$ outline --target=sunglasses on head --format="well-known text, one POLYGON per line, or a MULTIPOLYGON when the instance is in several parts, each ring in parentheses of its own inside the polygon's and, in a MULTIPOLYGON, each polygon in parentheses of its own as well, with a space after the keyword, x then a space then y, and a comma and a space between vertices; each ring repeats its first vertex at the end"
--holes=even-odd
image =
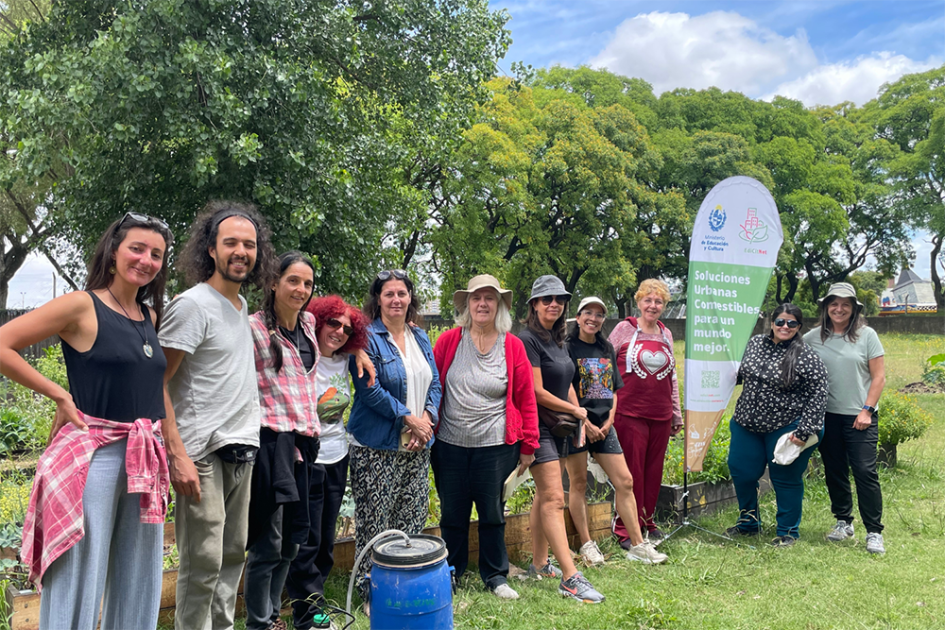
POLYGON ((568 296, 555 296, 547 295, 540 298, 542 304, 546 305, 550 305, 554 301, 562 305, 567 303, 569 299, 568 296))
POLYGON ((130 219, 139 223, 169 231, 169 227, 163 220, 136 212, 127 212, 116 226, 115 230, 117 231, 128 219, 130 219))
POLYGON ((775 326, 780 327, 786 326, 791 329, 795 329, 800 327, 801 323, 795 320, 787 320, 783 318, 779 318, 774 321, 775 326))
POLYGON ((351 326, 342 324, 339 320, 334 318, 330 318, 325 321, 326 325, 333 329, 342 329, 345 335, 350 336, 353 332, 353 327, 351 326))
POLYGON ((408 276, 406 271, 399 269, 395 269, 391 270, 386 270, 382 271, 377 274, 376 279, 382 282, 386 281, 393 277, 394 278, 400 280, 407 280, 408 276))

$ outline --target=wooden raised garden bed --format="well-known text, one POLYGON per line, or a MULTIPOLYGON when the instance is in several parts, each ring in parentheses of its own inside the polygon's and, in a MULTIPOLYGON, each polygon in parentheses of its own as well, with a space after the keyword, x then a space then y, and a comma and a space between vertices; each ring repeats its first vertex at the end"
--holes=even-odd
MULTIPOLYGON (((734 484, 730 481, 716 483, 698 482, 688 484, 688 512, 690 516, 695 516, 714 513, 729 505, 737 503, 734 484)), ((662 485, 657 501, 656 516, 658 520, 669 520, 678 521, 683 513, 684 489, 683 485, 662 485)), ((767 470, 759 482, 759 493, 763 494, 772 489, 767 470)))
MULTIPOLYGON (((12 609, 11 630, 38 630, 40 597, 36 591, 19 591, 9 588, 6 594, 12 609)), ((529 524, 529 515, 526 513, 506 516, 506 543, 510 558, 520 562, 531 554, 531 530, 529 524)), ((596 541, 610 536, 611 504, 604 502, 589 505, 587 511, 590 534, 596 541)), ((160 619, 162 623, 172 622, 176 597, 177 569, 164 570, 163 579, 160 619)), ((349 537, 336 541, 334 556, 336 570, 351 571, 355 558, 355 540, 349 537)), ((478 521, 471 521, 470 526, 470 559, 475 562, 479 554, 478 521)), ((565 519, 571 549, 578 549, 580 541, 566 508, 565 519)), ((165 528, 165 545, 175 544, 174 523, 166 523, 165 528)), ((243 586, 241 581, 237 606, 238 613, 243 610, 242 590, 243 586)), ((439 527, 424 528, 424 533, 439 535, 439 527)))

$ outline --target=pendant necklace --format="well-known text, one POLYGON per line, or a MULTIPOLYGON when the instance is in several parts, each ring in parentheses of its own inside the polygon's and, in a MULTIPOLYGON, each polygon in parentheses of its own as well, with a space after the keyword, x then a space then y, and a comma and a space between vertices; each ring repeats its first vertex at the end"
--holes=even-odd
MULTIPOLYGON (((143 341, 143 351, 146 357, 149 359, 153 357, 153 350, 145 335, 141 333, 137 326, 137 321, 132 319, 125 308, 110 289, 110 287, 106 287, 106 289, 125 314, 127 319, 132 322, 132 325, 136 332, 143 341)), ((142 318, 144 317, 143 311, 141 312, 142 318)), ((144 323, 142 319, 142 327, 144 327, 144 323)))

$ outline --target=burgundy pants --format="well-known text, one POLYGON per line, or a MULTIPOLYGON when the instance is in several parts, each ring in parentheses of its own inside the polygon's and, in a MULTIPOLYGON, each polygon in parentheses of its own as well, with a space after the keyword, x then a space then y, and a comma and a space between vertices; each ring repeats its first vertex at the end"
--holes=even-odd
MULTIPOLYGON (((659 421, 617 415, 614 424, 633 483, 633 491, 637 505, 641 532, 656 530, 653 518, 661 484, 665 455, 671 433, 671 420, 659 421)), ((628 539, 629 535, 619 516, 616 516, 613 525, 614 534, 622 541, 628 539)))

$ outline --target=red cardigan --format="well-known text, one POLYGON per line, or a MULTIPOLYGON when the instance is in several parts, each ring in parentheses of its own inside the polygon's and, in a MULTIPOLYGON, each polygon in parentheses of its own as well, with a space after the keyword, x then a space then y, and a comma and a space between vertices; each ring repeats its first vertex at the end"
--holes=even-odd
MULTIPOLYGON (((537 408, 532 369, 523 344, 519 338, 507 332, 505 342, 505 355, 508 377, 505 442, 510 445, 522 441, 520 453, 525 454, 533 454, 539 446, 539 437, 537 408)), ((441 334, 437 340, 433 352, 436 365, 439 372, 440 383, 445 398, 446 377, 461 339, 462 328, 453 328, 441 334)))

